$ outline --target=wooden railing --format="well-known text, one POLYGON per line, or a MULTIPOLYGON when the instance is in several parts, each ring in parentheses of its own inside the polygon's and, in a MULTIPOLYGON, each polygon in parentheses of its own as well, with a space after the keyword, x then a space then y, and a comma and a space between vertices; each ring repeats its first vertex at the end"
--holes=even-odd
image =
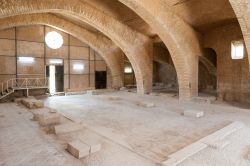
POLYGON ((1 84, 1 93, 3 94, 6 90, 11 89, 29 89, 44 88, 48 88, 49 80, 48 78, 14 78, 2 83, 1 84))

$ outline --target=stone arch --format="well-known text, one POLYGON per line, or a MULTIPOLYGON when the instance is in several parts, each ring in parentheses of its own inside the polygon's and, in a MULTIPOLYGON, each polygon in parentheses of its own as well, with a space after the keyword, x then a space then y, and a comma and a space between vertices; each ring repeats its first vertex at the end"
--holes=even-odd
POLYGON ((179 93, 180 99, 189 99, 198 95, 198 56, 202 54, 200 46, 199 38, 198 34, 194 31, 192 27, 183 20, 173 13, 164 0, 127 0, 118 0, 127 6, 137 13, 141 17, 152 27, 163 41, 167 47, 170 53, 174 63, 177 73, 178 80, 179 86, 179 93))
POLYGON ((5 18, 0 19, 0 29, 4 29, 14 27, 20 26, 35 25, 42 24, 40 25, 45 25, 56 28, 69 34, 75 37, 91 46, 96 52, 102 56, 104 60, 107 64, 111 71, 112 83, 112 87, 123 87, 122 68, 121 64, 122 58, 122 51, 112 43, 112 41, 101 35, 96 34, 85 29, 72 23, 53 15, 49 14, 31 14, 29 15, 22 15, 5 18))
MULTIPOLYGON (((230 3, 236 15, 241 28, 241 29, 245 43, 248 55, 248 62, 250 65, 250 1, 244 0, 229 0, 230 3)), ((250 66, 249 64, 249 68, 250 70, 250 66)))
POLYGON ((141 94, 147 93, 151 91, 152 87, 152 45, 151 40, 147 37, 133 30, 129 27, 118 21, 110 16, 105 14, 89 4, 83 1, 77 0, 71 0, 69 4, 67 0, 27 0, 21 0, 17 1, 13 0, 9 0, 7 1, 0 1, 0 7, 1 11, 0 13, 0 17, 6 17, 16 15, 32 13, 42 13, 46 12, 59 13, 63 14, 65 13, 76 16, 76 17, 94 27, 106 35, 115 43, 120 47, 129 59, 134 69, 136 78, 137 86, 137 92, 141 94))

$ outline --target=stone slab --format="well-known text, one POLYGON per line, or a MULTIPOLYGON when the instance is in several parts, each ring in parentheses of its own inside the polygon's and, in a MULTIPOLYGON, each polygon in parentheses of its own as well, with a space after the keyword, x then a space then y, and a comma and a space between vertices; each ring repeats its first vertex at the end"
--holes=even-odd
POLYGON ((84 128, 83 127, 81 124, 75 123, 66 123, 68 124, 63 124, 54 126, 55 135, 56 134, 63 134, 71 132, 78 131, 84 128))
POLYGON ((217 141, 222 140, 226 137, 239 130, 244 127, 244 124, 242 122, 238 122, 236 121, 217 131, 202 139, 200 141, 206 144, 212 144, 212 143, 217 141))
POLYGON ((121 100, 121 98, 117 96, 111 96, 110 95, 109 100, 121 100))
POLYGON ((48 112, 44 113, 39 115, 38 116, 37 118, 40 125, 43 126, 55 125, 60 124, 61 118, 60 114, 56 113, 46 113, 48 112))
POLYGON ((44 106, 44 102, 41 100, 35 100, 33 103, 34 108, 43 108, 44 106))
POLYGON ((250 149, 246 155, 246 159, 249 160, 250 160, 250 149))
POLYGON ((185 147, 182 149, 168 156, 168 159, 162 162, 162 165, 165 166, 176 166, 182 162, 186 159, 197 153, 202 150, 209 146, 218 149, 223 148, 229 144, 231 142, 227 141, 224 141, 223 139, 233 133, 239 130, 244 127, 244 124, 242 122, 238 122, 236 121, 221 129, 209 135, 190 145, 185 147))
POLYGON ((184 110, 183 113, 184 116, 189 117, 200 118, 204 116, 204 112, 195 110, 184 110))
POLYGON ((22 98, 24 97, 20 98, 16 98, 15 97, 14 102, 18 103, 23 102, 21 101, 27 98, 22 98))
POLYGON ((99 95, 100 93, 100 92, 93 90, 87 90, 86 94, 91 95, 99 95))
POLYGON ((81 138, 80 141, 83 142, 89 146, 90 146, 90 151, 91 155, 93 153, 95 153, 101 150, 101 142, 100 144, 97 140, 93 139, 85 139, 81 138))
POLYGON ((43 108, 44 106, 44 102, 41 100, 34 99, 30 98, 32 99, 28 98, 23 99, 21 100, 22 104, 26 106, 27 108, 32 109, 39 108, 43 108))
POLYGON ((211 142, 207 143, 208 146, 214 149, 222 149, 229 145, 231 143, 229 141, 225 140, 217 140, 219 141, 211 142))
POLYGON ((195 97, 193 100, 194 102, 205 103, 211 104, 215 103, 216 99, 216 97, 195 97))
POLYGON ((194 143, 178 151, 177 152, 170 155, 168 160, 165 161, 161 164, 164 166, 176 166, 182 162, 186 159, 197 153, 202 150, 206 148, 207 146, 208 145, 199 142, 195 142, 197 143, 194 143))
POLYGON ((34 112, 33 115, 33 120, 38 121, 40 117, 42 117, 44 113, 45 112, 40 111, 38 112, 34 112))
POLYGON ((153 103, 148 102, 144 102, 140 101, 140 102, 135 103, 139 106, 148 108, 155 107, 155 104, 153 103))
POLYGON ((113 92, 116 90, 112 89, 99 89, 95 90, 88 90, 87 89, 86 94, 91 95, 98 95, 109 92, 113 92))
POLYGON ((67 151, 73 155, 75 157, 79 159, 85 157, 87 157, 90 153, 90 146, 88 146, 88 145, 84 143, 79 140, 74 140, 76 141, 69 142, 67 145, 67 151))

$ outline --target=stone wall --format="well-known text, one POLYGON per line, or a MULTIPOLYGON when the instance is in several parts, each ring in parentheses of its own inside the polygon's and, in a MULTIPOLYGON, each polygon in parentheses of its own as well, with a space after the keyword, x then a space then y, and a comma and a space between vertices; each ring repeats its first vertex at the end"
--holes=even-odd
POLYGON ((86 44, 71 36, 63 32, 57 30, 50 27, 44 26, 26 26, 24 27, 11 28, 6 30, 0 31, 0 60, 1 64, 0 69, 0 82, 6 81, 11 78, 31 78, 39 78, 45 76, 45 65, 48 65, 50 59, 63 59, 64 71, 64 91, 71 91, 87 89, 95 87, 95 71, 107 71, 108 75, 108 86, 111 86, 110 73, 104 60, 86 44), (56 31, 60 33, 63 37, 64 43, 62 47, 56 50, 47 47, 44 41, 45 34, 51 31, 56 31), (34 63, 30 64, 26 64, 19 62, 17 58, 21 56, 26 57, 35 57, 34 63), (73 70, 73 63, 84 64, 84 71, 79 73, 73 70))
POLYGON ((217 28, 206 33, 204 39, 204 43, 205 47, 209 47, 214 49, 217 54, 217 94, 219 99, 229 101, 246 102, 250 102, 250 75, 249 70, 248 57, 246 51, 245 54, 244 59, 240 60, 231 60, 231 41, 243 39, 242 33, 240 27, 238 23, 234 23, 229 25, 217 28))

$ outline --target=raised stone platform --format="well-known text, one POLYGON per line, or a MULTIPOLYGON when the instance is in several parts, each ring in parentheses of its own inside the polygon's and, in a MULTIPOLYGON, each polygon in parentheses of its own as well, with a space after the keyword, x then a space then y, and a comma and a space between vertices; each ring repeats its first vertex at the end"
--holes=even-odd
POLYGON ((233 122, 225 127, 209 135, 190 145, 185 147, 182 149, 168 156, 168 159, 162 162, 162 165, 165 166, 175 166, 179 164, 188 158, 202 150, 208 147, 215 148, 213 149, 218 149, 223 148, 229 144, 229 142, 225 140, 222 139, 224 139, 231 134, 239 130, 244 127, 244 124, 240 122, 233 122))
POLYGON ((169 156, 168 157, 169 159, 163 162, 162 165, 165 166, 175 166, 179 164, 185 160, 186 159, 197 153, 202 150, 206 148, 207 146, 208 145, 199 142, 195 142, 197 143, 194 143, 182 149, 177 152, 172 154, 169 156))

